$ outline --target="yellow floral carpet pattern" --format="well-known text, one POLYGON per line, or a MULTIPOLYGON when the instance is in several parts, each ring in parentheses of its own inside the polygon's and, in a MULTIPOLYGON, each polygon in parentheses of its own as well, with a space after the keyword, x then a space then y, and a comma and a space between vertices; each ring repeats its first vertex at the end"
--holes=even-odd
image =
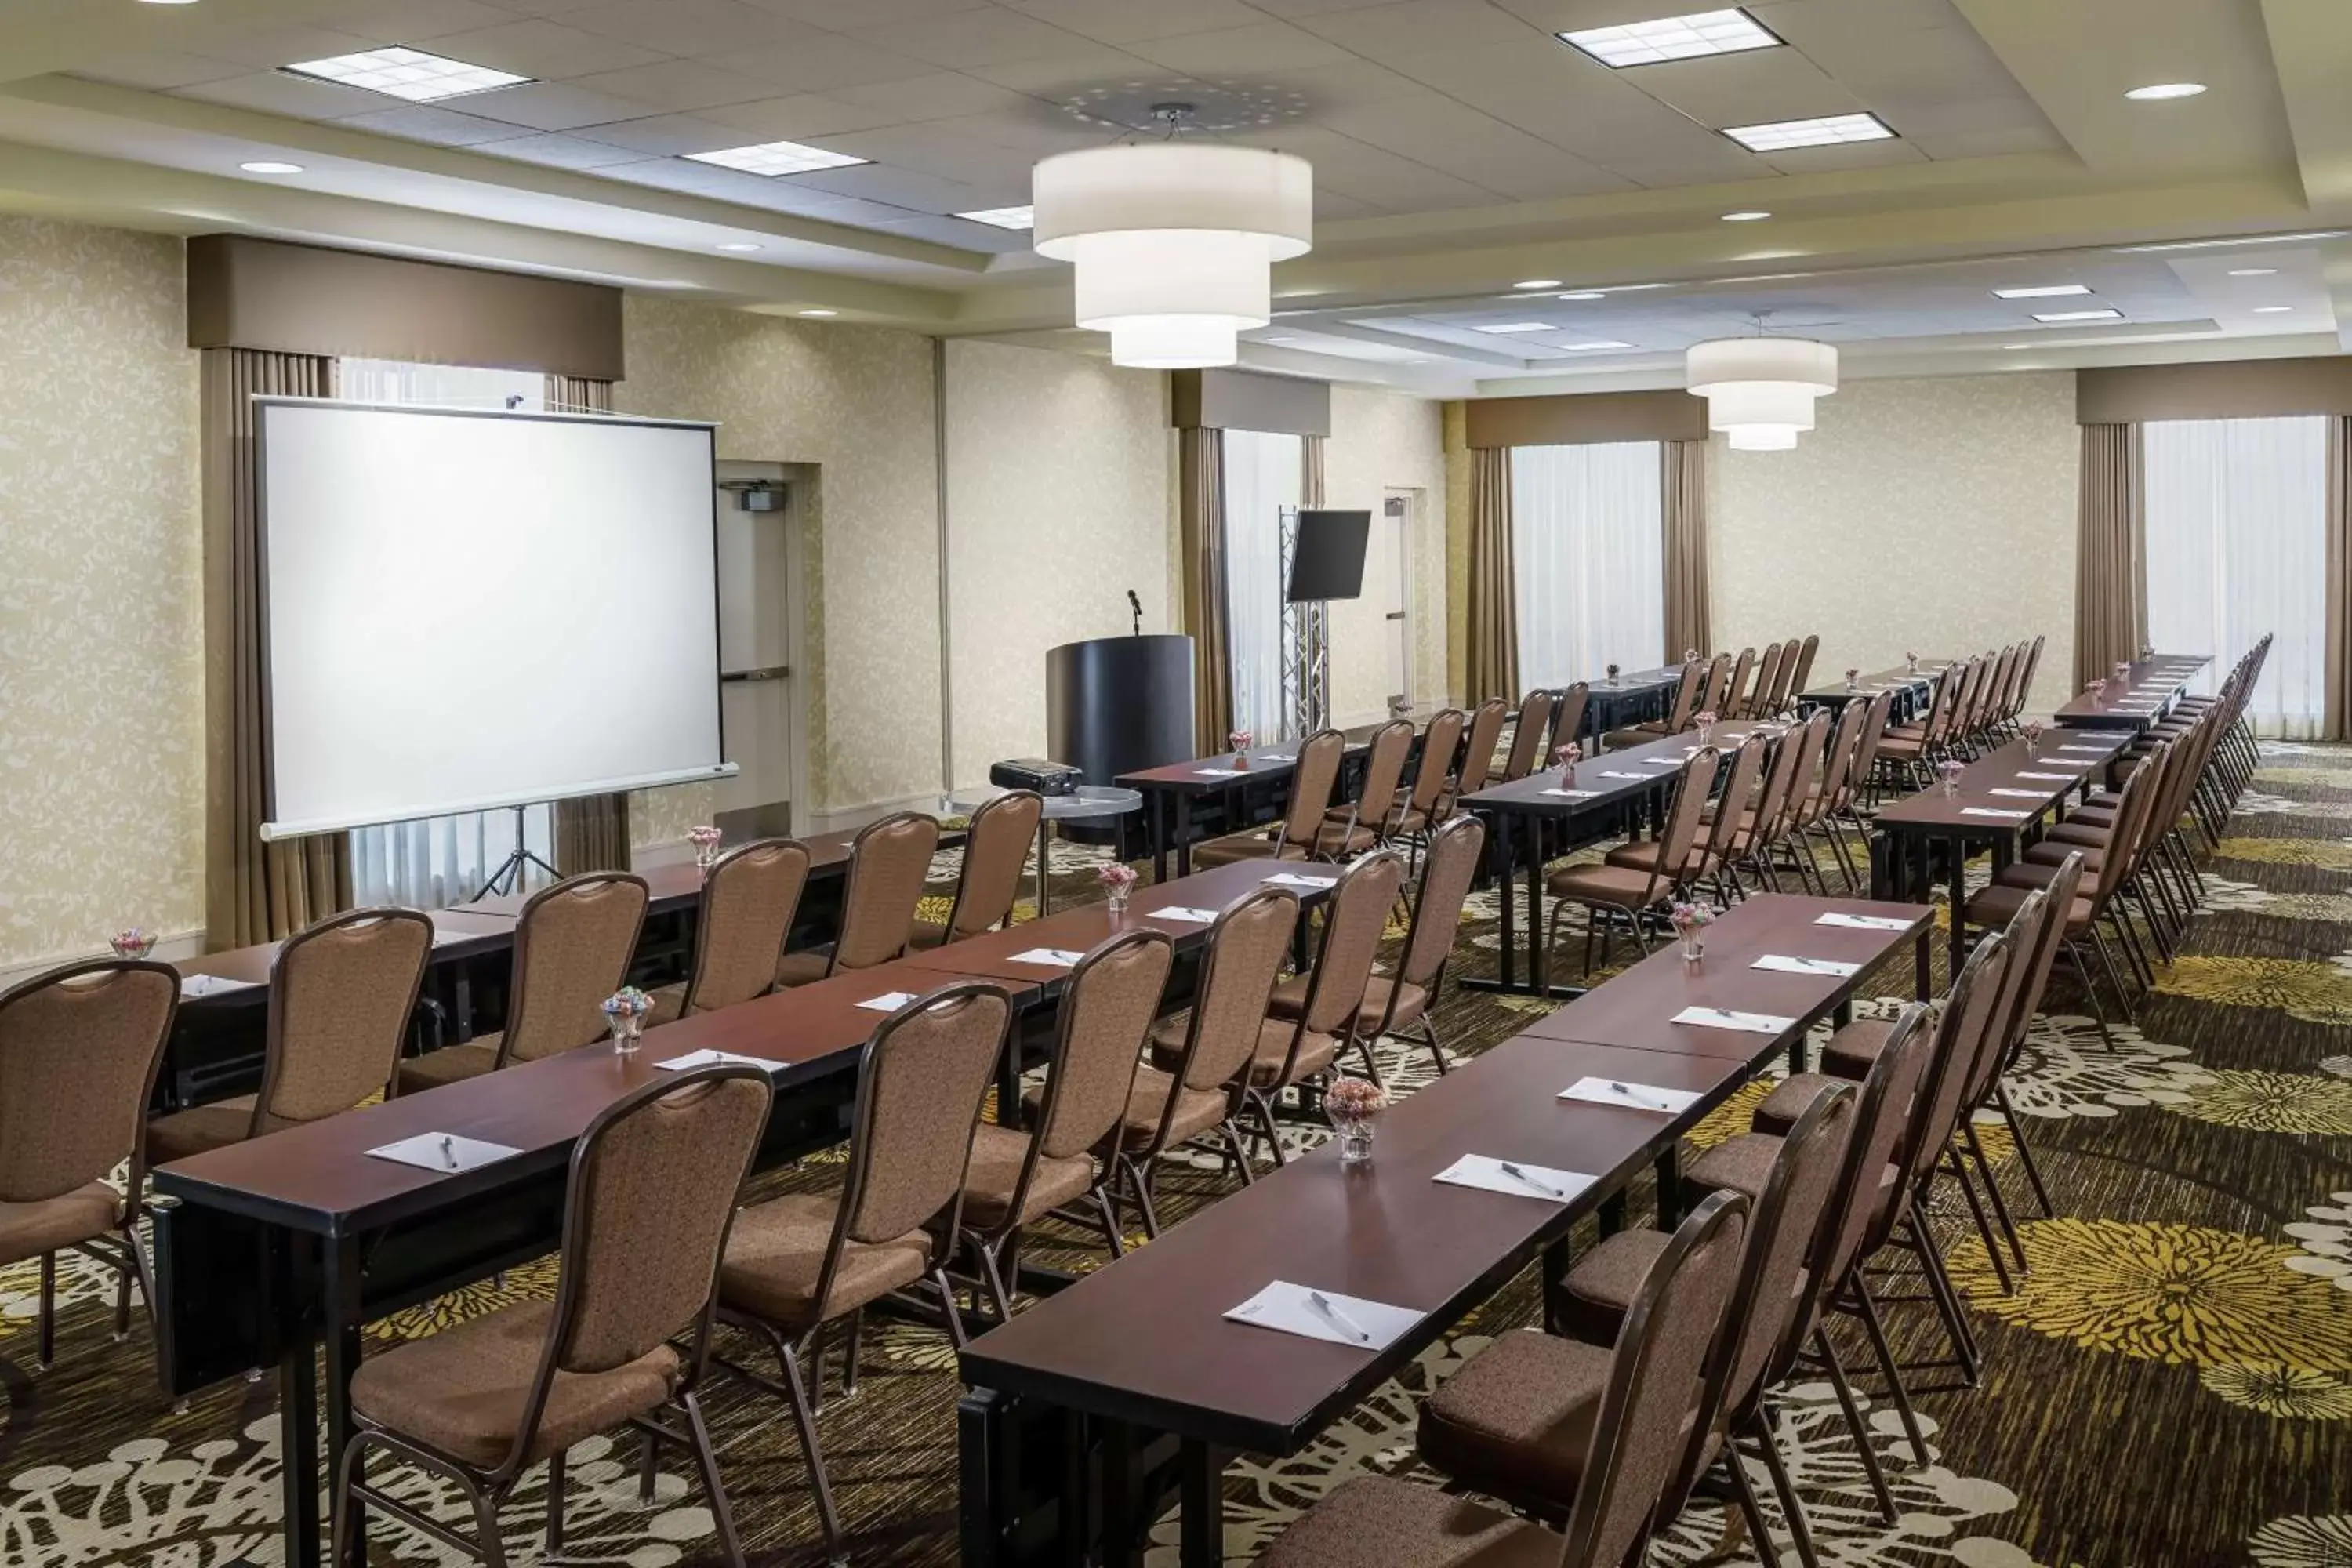
MULTIPOLYGON (((1956 1194, 1932 1204, 1985 1355, 1980 1386, 1960 1387, 1916 1280, 1897 1271, 1882 1289, 1898 1355, 1909 1363, 1930 1463, 1919 1466, 1860 1342, 1837 1330, 1898 1510, 1892 1526, 1874 1508, 1860 1454, 1823 1383, 1798 1381, 1771 1412, 1828 1568, 2352 1568, 2352 749, 2274 745, 2204 869, 2208 904, 2137 1020, 2102 1033, 2062 977, 2009 1083, 2055 1202, 2051 1216, 2035 1210, 2006 1128, 1978 1129, 2017 1214, 2032 1269, 2004 1294, 1956 1194)), ((175 1408, 154 1389, 153 1340, 142 1320, 119 1346, 108 1335, 112 1284, 94 1268, 60 1263, 58 1362, 44 1372, 34 1362, 32 1268, 0 1269, 0 1557, 4 1568, 230 1568, 277 1563, 279 1485, 273 1374, 230 1381, 175 1408)), ((948 1568, 956 1562, 955 1359, 941 1332, 885 1318, 866 1324, 856 1396, 843 1400, 835 1353, 819 1429, 859 1568, 948 1568)), ((1302 1508, 1366 1470, 1412 1475, 1414 1405, 1492 1336, 1533 1321, 1536 1281, 1522 1276, 1297 1457, 1238 1457, 1226 1473, 1228 1563, 1244 1563, 1302 1508)), ((718 1562, 713 1521, 682 1466, 666 1462, 650 1504, 637 1500, 634 1442, 598 1436, 572 1451, 565 1561, 624 1568, 677 1568, 718 1562)), ((761 1568, 812 1568, 822 1560, 801 1453, 781 1405, 723 1375, 708 1395, 713 1436, 751 1558, 761 1568)), ((1780 1518, 1762 1553, 1733 1515, 1700 1503, 1658 1539, 1652 1568, 1795 1563, 1780 1518)), ((545 1258, 370 1326, 374 1347, 552 1291, 557 1268, 545 1258)), ((1436 1014, 1446 1051, 1458 1061, 1511 1037, 1547 1004, 1448 992, 1436 1014)), ((1161 1215, 1171 1223, 1232 1190, 1235 1180, 1213 1157, 1172 1163, 1162 1183, 1161 1215)), ((544 1469, 534 1469, 500 1518, 500 1535, 517 1568, 543 1563, 544 1469)), ((1455 948, 1456 973, 1491 973, 1499 909, 1485 891, 1471 898, 1455 948)), ((1095 897, 1101 851, 1057 843, 1050 868, 1056 903, 1095 897)), ((369 1546, 378 1568, 425 1568, 458 1560, 434 1544, 379 1525, 369 1546)), ((1051 1227, 1035 1238, 1038 1260, 1081 1270, 1101 1262, 1096 1238, 1051 1227)), ((1433 1072, 1424 1047, 1390 1040, 1379 1051, 1391 1089, 1409 1094, 1433 1072)), ((1694 1147, 1732 1136, 1769 1084, 1756 1083, 1694 1130, 1694 1147)), ((454 1522, 466 1509, 446 1482, 417 1476, 400 1484, 414 1506, 454 1522)), ((837 1151, 764 1180, 775 1189, 819 1188, 839 1181, 837 1151)), ((1879 974, 1860 1011, 1889 1014, 1908 980, 1907 960, 1879 974)), ((1554 975, 1577 977, 1584 931, 1572 916, 1560 932, 1554 975)), ((951 853, 934 865, 929 918, 945 910, 957 865, 951 853)), ((1176 1530, 1163 1520, 1146 1568, 1173 1568, 1176 1530)), ((1293 1147, 1323 1135, 1303 1122, 1284 1129, 1293 1147)))

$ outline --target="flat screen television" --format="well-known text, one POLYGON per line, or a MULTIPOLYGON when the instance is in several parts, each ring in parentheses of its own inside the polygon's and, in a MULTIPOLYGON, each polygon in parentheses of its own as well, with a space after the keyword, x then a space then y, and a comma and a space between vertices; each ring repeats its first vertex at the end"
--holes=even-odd
POLYGON ((1288 603, 1304 603, 1360 597, 1370 515, 1369 510, 1303 510, 1297 513, 1296 544, 1287 592, 1288 603))

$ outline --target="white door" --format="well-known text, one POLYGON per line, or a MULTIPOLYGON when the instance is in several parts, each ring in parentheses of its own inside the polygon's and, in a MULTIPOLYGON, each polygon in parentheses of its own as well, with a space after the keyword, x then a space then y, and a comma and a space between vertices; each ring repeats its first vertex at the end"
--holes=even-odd
POLYGON ((721 486, 717 494, 719 659, 725 754, 740 771, 715 785, 714 810, 723 813, 756 811, 760 818, 751 829, 763 834, 790 832, 793 770, 792 633, 790 559, 791 493, 777 482, 770 492, 777 510, 750 510, 742 503, 748 480, 769 484, 772 466, 721 464, 721 486))
POLYGON ((1391 712, 1413 704, 1412 593, 1410 565, 1412 535, 1418 492, 1392 491, 1386 495, 1380 517, 1375 519, 1371 549, 1368 552, 1366 594, 1383 614, 1381 643, 1387 671, 1387 691, 1391 712))

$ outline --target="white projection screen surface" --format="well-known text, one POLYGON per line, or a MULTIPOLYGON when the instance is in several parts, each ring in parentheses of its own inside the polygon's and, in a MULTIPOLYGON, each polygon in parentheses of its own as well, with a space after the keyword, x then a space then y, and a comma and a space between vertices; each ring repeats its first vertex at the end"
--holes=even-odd
POLYGON ((713 429, 707 425, 604 417, 479 412, 289 399, 257 399, 268 767, 265 837, 276 838, 723 775, 718 652, 713 429))

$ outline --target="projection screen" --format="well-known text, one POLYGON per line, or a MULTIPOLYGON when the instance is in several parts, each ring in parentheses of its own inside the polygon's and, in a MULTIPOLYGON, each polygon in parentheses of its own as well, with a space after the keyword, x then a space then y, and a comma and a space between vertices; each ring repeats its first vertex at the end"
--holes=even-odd
POLYGON ((725 775, 719 718, 713 426, 699 423, 257 398, 267 759, 264 837, 276 838, 725 775))

